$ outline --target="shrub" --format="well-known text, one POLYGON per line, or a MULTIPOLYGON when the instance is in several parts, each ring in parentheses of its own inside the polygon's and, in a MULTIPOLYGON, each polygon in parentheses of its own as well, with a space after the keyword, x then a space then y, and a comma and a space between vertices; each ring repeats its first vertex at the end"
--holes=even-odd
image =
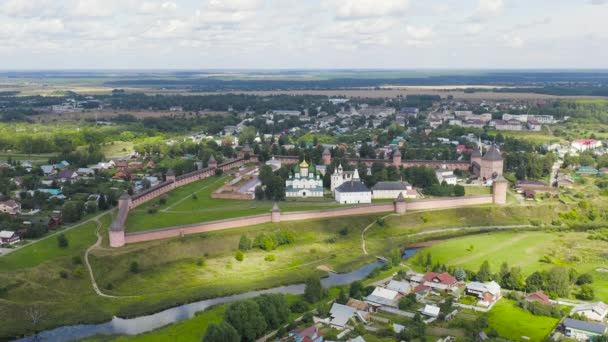
POLYGON ((194 192, 191 197, 193 201, 194 200, 197 200, 198 198, 198 197, 194 192))
POLYGON ((72 258, 72 263, 75 265, 80 265, 82 264, 82 260, 80 256, 78 255, 73 257, 72 258))
POLYGON ((576 284, 579 285, 589 284, 593 283, 593 278, 592 274, 588 273, 584 273, 584 274, 579 275, 576 281, 576 284))
POLYGON ((276 259, 275 255, 271 254, 264 256, 264 260, 267 261, 272 262, 270 261, 275 261, 276 259))
POLYGON ((235 259, 238 261, 243 261, 244 259, 244 254, 241 250, 237 251, 235 255, 235 259))
POLYGON ((158 203, 161 205, 163 205, 167 203, 167 198, 166 196, 162 196, 159 200, 158 203))
POLYGON ((68 272, 64 270, 63 270, 59 272, 59 276, 64 279, 67 279, 68 277, 68 272))
POLYGON ((202 258, 199 258, 197 261, 197 266, 204 266, 205 262, 206 261, 202 258))
POLYGON ((76 278, 82 278, 82 277, 84 273, 84 268, 82 266, 78 266, 73 270, 72 275, 76 278))
POLYGON ((131 273, 139 273, 140 270, 138 262, 134 261, 132 262, 131 263, 129 269, 131 273))
POLYGON ((58 236, 57 240, 58 242, 58 246, 61 248, 66 248, 69 246, 69 242, 66 236, 62 233, 58 236))
POLYGON ((153 214, 157 213, 158 209, 157 206, 152 206, 148 208, 147 211, 149 214, 153 214))
POLYGON ((302 313, 308 310, 308 305, 305 301, 301 300, 299 300, 290 305, 290 311, 294 313, 302 313))

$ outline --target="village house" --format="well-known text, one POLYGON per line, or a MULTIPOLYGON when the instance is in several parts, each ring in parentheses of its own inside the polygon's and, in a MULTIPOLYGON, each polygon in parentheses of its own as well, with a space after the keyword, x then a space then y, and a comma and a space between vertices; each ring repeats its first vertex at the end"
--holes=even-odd
POLYGON ((11 215, 16 215, 20 213, 21 211, 21 205, 20 203, 13 200, 7 200, 9 201, 4 201, 0 202, 0 211, 1 213, 5 213, 11 215))
POLYGON ((385 288, 380 287, 376 287, 372 293, 368 296, 364 298, 364 300, 374 306, 398 307, 399 300, 401 296, 399 292, 385 288))
POLYGON ((503 131, 519 131, 523 130, 523 126, 521 122, 517 120, 511 120, 507 121, 501 120, 495 120, 494 125, 496 129, 496 130, 503 131))
POLYGON ((581 152, 588 150, 596 149, 602 147, 602 142, 598 140, 592 139, 580 139, 576 140, 571 143, 571 147, 576 151, 581 152))
POLYGON ((348 306, 336 303, 333 304, 330 310, 330 316, 325 322, 331 326, 339 330, 342 330, 348 326, 349 321, 353 318, 365 324, 370 318, 370 314, 367 312, 358 310, 348 306))
POLYGON ((19 236, 16 232, 3 230, 4 231, 0 231, 0 245, 11 245, 16 243, 20 241, 20 237, 19 236))
POLYGON ((404 296, 410 293, 413 289, 410 283, 401 281, 391 280, 386 286, 387 289, 397 292, 401 295, 404 296))
POLYGON ((466 284, 465 292, 469 295, 475 296, 480 300, 480 304, 485 306, 489 306, 491 305, 502 297, 501 288, 499 284, 494 281, 485 283, 475 282, 470 282, 466 284))
POLYGON ((288 333, 288 340, 296 342, 324 342, 323 334, 319 330, 317 326, 314 325, 303 329, 297 329, 293 330, 288 333))
POLYGON ((77 173, 76 172, 72 170, 65 169, 60 171, 56 174, 51 177, 51 179, 52 179, 59 182, 71 182, 75 181, 79 178, 77 173))
POLYGON ((458 289, 457 279, 446 272, 443 273, 429 272, 425 274, 413 273, 408 273, 411 281, 416 284, 415 291, 417 293, 421 292, 425 292, 427 288, 439 291, 453 292, 458 289))
POLYGON ((428 304, 423 308, 422 313, 424 315, 430 317, 435 318, 439 317, 440 312, 440 308, 437 306, 428 304))
POLYGON ((580 304, 573 307, 570 312, 571 315, 577 314, 582 316, 589 320, 596 321, 600 322, 604 320, 608 314, 608 305, 600 301, 596 303, 590 303, 580 304))
POLYGON ((608 326, 602 324, 584 321, 568 318, 566 318, 563 323, 564 331, 566 336, 573 338, 580 341, 584 341, 591 340, 597 337, 604 335, 608 332, 608 326))
POLYGON ((525 300, 529 302, 538 302, 546 305, 550 305, 554 303, 542 290, 539 290, 526 296, 525 300))

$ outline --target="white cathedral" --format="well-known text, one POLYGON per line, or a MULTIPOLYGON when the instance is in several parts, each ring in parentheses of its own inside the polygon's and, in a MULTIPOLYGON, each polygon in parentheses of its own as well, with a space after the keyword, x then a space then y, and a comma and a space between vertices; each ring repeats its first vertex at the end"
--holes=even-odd
POLYGON ((285 193, 286 197, 323 197, 323 180, 316 171, 314 165, 309 165, 305 160, 298 165, 297 165, 293 175, 290 175, 285 184, 285 193))
POLYGON ((334 190, 345 182, 352 180, 354 173, 354 171, 344 171, 342 166, 340 163, 339 165, 335 170, 334 168, 334 172, 331 176, 331 186, 330 188, 333 193, 334 190))

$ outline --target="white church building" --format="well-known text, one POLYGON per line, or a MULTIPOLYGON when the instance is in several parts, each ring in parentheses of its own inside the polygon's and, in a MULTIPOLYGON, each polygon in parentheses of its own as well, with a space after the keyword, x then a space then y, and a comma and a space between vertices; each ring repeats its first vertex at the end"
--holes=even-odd
POLYGON ((339 165, 335 170, 334 168, 334 172, 331 176, 331 186, 330 188, 333 193, 334 190, 345 182, 352 180, 354 173, 354 171, 344 171, 342 166, 340 163, 339 165))
POLYGON ((293 175, 290 175, 286 181, 285 194, 287 198, 291 198, 298 197, 302 198, 307 197, 323 197, 323 180, 316 171, 313 165, 309 165, 305 160, 298 165, 297 165, 293 175))
POLYGON ((370 189, 362 182, 359 176, 358 170, 354 170, 351 180, 345 181, 340 185, 335 188, 335 192, 334 196, 336 201, 341 204, 357 204, 372 203, 372 193, 370 189))

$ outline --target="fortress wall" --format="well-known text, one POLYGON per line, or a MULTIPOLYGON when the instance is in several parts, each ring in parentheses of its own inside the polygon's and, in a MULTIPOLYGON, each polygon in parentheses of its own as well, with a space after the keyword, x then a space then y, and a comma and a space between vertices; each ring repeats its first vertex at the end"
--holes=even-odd
POLYGON ((364 206, 351 207, 325 210, 294 212, 281 212, 281 221, 292 221, 310 219, 328 218, 333 217, 356 215, 370 214, 394 211, 394 203, 388 203, 384 204, 375 204, 364 206))

